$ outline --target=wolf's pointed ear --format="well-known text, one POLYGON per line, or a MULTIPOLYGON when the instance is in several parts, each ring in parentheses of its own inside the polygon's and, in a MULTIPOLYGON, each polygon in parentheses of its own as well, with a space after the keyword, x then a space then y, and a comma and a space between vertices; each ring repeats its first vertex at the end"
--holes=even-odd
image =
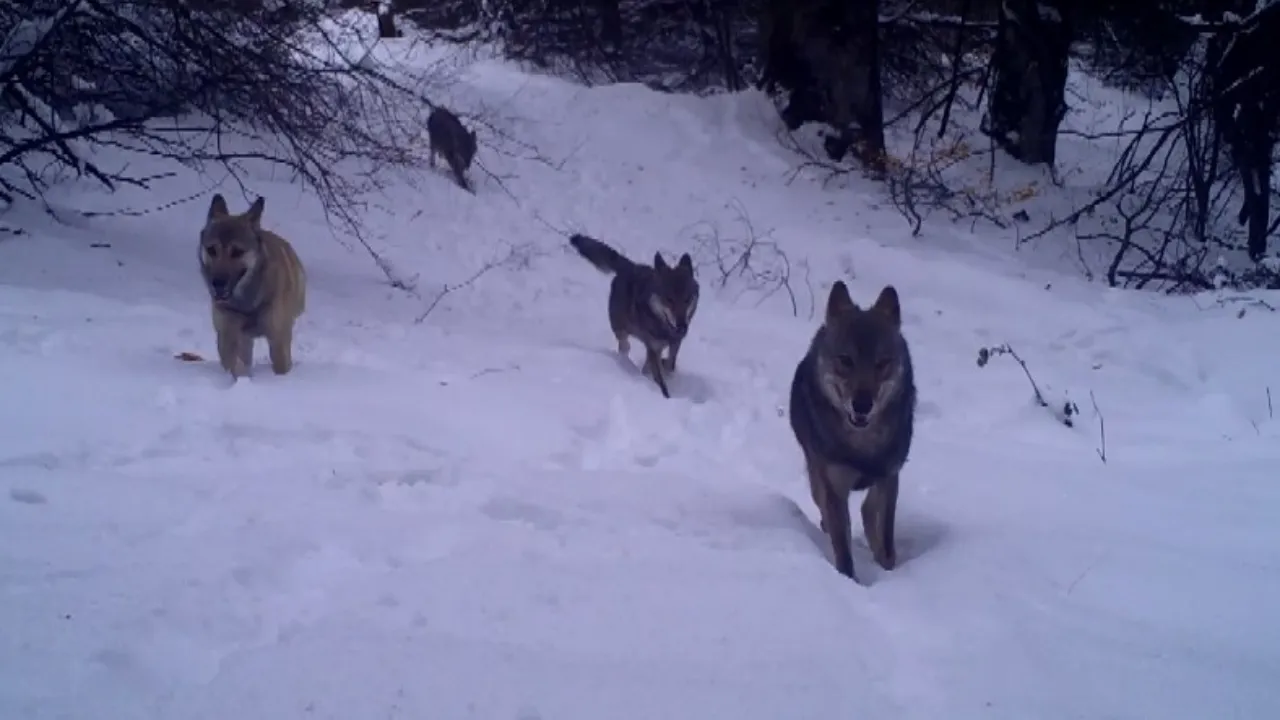
POLYGON ((211 201, 207 216, 207 222, 226 217, 229 213, 225 198, 220 194, 215 194, 211 201))
POLYGON ((872 311, 876 312, 889 319, 897 327, 901 327, 901 311, 899 297, 895 288, 891 285, 885 285, 872 308, 872 311))
POLYGON ((255 227, 260 226, 262 217, 265 207, 265 197, 259 196, 244 215, 251 223, 255 227))
POLYGON ((677 265, 677 269, 686 274, 691 276, 694 270, 691 256, 687 253, 683 253, 680 258, 677 265))
POLYGON ((828 320, 834 319, 858 310, 858 306, 853 302, 844 282, 838 280, 833 285, 830 292, 827 305, 826 316, 828 320))
POLYGON ((654 261, 653 265, 655 269, 659 269, 664 270, 668 268, 660 252, 655 252, 654 261))

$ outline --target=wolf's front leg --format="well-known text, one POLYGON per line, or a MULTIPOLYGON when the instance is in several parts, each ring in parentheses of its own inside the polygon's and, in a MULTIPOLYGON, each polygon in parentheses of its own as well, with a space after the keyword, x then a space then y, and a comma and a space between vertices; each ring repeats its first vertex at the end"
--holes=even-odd
POLYGON ((247 345, 238 331, 228 330, 218 336, 218 351, 222 367, 236 379, 248 375, 249 368, 245 358, 244 346, 247 345))
POLYGON ((832 487, 829 469, 820 465, 812 469, 818 474, 811 481, 821 488, 821 492, 814 492, 815 496, 821 494, 824 507, 821 513, 825 530, 831 543, 835 568, 841 574, 857 582, 859 582, 854 570, 851 542, 851 520, 847 496, 832 487))
POLYGON ((657 351, 650 347, 646 347, 646 360, 643 369, 643 371, 652 377, 660 389, 664 397, 669 399, 671 397, 666 383, 662 373, 662 362, 657 351))
POLYGON ((865 536, 877 563, 887 570, 892 570, 896 565, 896 552, 894 538, 894 530, 898 489, 898 476, 894 474, 869 488, 861 508, 865 536))
POLYGON ((676 362, 683 338, 674 341, 669 345, 668 356, 664 361, 664 367, 667 372, 674 372, 676 368, 676 362))

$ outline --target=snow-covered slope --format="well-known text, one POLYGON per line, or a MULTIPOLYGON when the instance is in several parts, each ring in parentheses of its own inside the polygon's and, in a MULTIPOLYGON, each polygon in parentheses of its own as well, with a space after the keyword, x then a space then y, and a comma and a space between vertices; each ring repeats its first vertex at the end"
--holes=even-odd
MULTIPOLYGON (((161 212, 52 222, 27 206, 4 217, 31 230, 0 240, 0 680, 0 718, 344 718, 694 719, 1265 718, 1280 716, 1280 424, 1276 296, 1171 298, 1103 290, 1068 276, 974 254, 967 227, 931 226, 920 239, 871 190, 825 189, 806 175, 787 183, 795 159, 776 143, 777 118, 758 93, 702 98, 657 95, 635 85, 586 89, 486 59, 466 68, 449 101, 484 110, 509 141, 490 134, 474 198, 439 174, 374 199, 366 219, 372 243, 416 289, 416 296, 393 289, 355 242, 333 236, 311 198, 284 180, 257 176, 251 189, 267 197, 265 224, 292 240, 309 268, 309 307, 298 328, 294 373, 232 382, 211 362, 178 362, 176 352, 216 357, 194 247, 209 195, 161 212), (784 412, 791 373, 819 319, 830 283, 843 277, 863 303, 890 282, 901 295, 921 393, 915 450, 904 472, 898 526, 900 569, 883 573, 860 544, 854 559, 868 586, 856 586, 832 570, 784 412), (566 229, 597 234, 639 259, 689 250, 698 258, 704 297, 669 400, 615 356, 604 310, 608 280, 566 249, 566 229), (790 286, 717 274, 714 239, 727 262, 747 236, 742 211, 759 239, 759 273, 790 267, 790 286), (1025 372, 1008 356, 977 367, 978 348, 1007 343, 1016 351, 1051 404, 1079 406, 1074 429, 1035 404, 1025 372)), ((66 187, 60 202, 79 209, 149 208, 198 192, 201 180, 181 175, 158 193, 111 196, 66 187)), ((222 186, 235 211, 248 201, 222 186)))

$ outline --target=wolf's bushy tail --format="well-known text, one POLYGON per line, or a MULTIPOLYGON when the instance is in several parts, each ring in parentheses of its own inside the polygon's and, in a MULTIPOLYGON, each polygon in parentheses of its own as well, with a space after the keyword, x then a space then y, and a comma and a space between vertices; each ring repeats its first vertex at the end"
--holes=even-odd
POLYGON ((619 273, 635 267, 635 263, 608 245, 601 241, 582 234, 573 234, 569 239, 570 244, 578 251, 580 255, 602 272, 607 273, 619 273))

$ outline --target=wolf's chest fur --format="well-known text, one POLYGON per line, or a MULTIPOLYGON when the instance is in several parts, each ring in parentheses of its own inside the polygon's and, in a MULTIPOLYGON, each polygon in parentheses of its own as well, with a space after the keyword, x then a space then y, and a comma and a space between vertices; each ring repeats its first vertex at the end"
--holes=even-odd
POLYGON ((674 317, 665 317, 654 307, 653 302, 667 303, 666 314, 673 312, 665 299, 657 291, 652 269, 640 267, 636 271, 616 274, 611 284, 609 299, 609 309, 615 324, 625 328, 642 339, 646 344, 667 345, 682 338, 679 326, 674 317))
POLYGON ((910 449, 913 431, 914 386, 909 377, 900 394, 891 399, 866 427, 855 428, 843 409, 835 407, 820 387, 815 353, 811 351, 800 361, 793 378, 790 400, 790 418, 792 426, 806 454, 828 466, 841 480, 847 491, 865 490, 875 482, 899 471, 905 462, 910 449))
POLYGON ((269 308, 265 303, 260 303, 257 307, 247 308, 237 303, 220 303, 215 305, 216 310, 229 320, 233 321, 243 334, 255 338, 265 337, 267 328, 264 320, 269 308))

